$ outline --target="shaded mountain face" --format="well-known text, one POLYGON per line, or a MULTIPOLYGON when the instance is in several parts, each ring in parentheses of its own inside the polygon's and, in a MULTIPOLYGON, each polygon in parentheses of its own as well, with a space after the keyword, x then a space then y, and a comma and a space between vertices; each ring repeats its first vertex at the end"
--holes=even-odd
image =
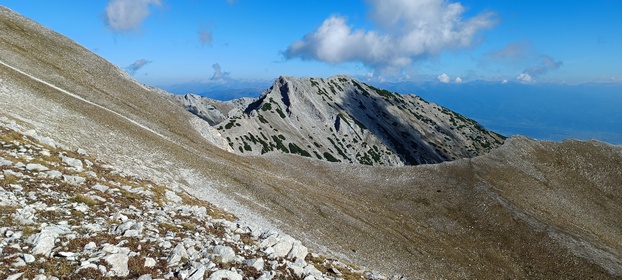
POLYGON ((189 111, 201 117, 217 129, 233 151, 242 154, 258 155, 277 151, 336 162, 358 163, 370 165, 411 165, 435 163, 480 155, 502 144, 504 137, 487 130, 472 120, 436 104, 430 103, 414 95, 402 95, 373 87, 346 76, 335 76, 327 79, 279 77, 271 87, 249 105, 238 100, 229 103, 212 100, 193 95, 187 95, 178 98, 189 111))
MULTIPOLYGON (((397 273, 416 279, 621 279, 622 268, 622 147, 594 141, 545 142, 522 137, 512 137, 485 155, 436 164, 396 167, 333 163, 275 152, 262 156, 240 156, 216 147, 212 143, 222 133, 186 110, 164 92, 141 85, 118 68, 72 41, 0 6, 0 122, 14 123, 73 150, 77 148, 130 174, 185 191, 196 197, 226 208, 238 216, 263 228, 277 228, 302 241, 310 252, 321 252, 390 275, 397 273)), ((17 150, 15 155, 23 163, 27 161, 31 147, 24 146, 25 152, 17 150)), ((49 211, 36 211, 37 223, 47 222, 49 211)), ((77 189, 74 193, 88 193, 93 181, 86 181, 84 189, 77 189)), ((6 195, 19 190, 2 182, 6 195)), ((230 115, 244 113, 244 109, 234 108, 230 115)), ((294 114, 294 99, 290 97, 290 111, 294 114)), ((44 200, 29 205, 43 208, 44 200)), ((29 228, 30 233, 38 235, 40 228, 29 228)), ((62 216, 64 221, 72 221, 76 216, 62 216)), ((18 196, 38 199, 26 192, 18 196)), ((22 243, 22 250, 33 244, 22 243)), ((8 184, 26 186, 19 181, 8 184)), ((24 166, 15 161, 15 169, 24 166)), ((287 115, 286 106, 280 108, 287 115)))

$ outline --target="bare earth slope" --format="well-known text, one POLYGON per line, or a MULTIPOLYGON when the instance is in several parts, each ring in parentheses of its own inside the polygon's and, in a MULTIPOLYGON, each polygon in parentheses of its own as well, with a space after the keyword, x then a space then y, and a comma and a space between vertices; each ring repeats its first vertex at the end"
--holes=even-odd
POLYGON ((81 147, 89 153, 141 177, 174 187, 180 187, 197 196, 229 209, 242 218, 266 226, 273 225, 304 241, 311 250, 333 253, 353 262, 390 274, 401 273, 411 278, 530 278, 609 279, 622 277, 622 148, 598 142, 565 141, 560 143, 542 142, 522 137, 510 137, 503 146, 483 156, 438 164, 403 167, 377 167, 327 162, 293 155, 271 154, 260 157, 241 157, 214 146, 204 137, 213 132, 200 125, 206 123, 162 95, 131 80, 124 72, 71 41, 4 8, 0 10, 0 117, 49 136, 70 147, 81 147))

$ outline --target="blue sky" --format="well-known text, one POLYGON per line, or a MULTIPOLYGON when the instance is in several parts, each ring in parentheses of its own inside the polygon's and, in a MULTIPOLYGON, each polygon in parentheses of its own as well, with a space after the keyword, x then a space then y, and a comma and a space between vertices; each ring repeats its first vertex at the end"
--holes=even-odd
POLYGON ((226 78, 241 80, 270 80, 280 75, 326 77, 337 74, 345 74, 376 81, 436 81, 455 83, 477 80, 551 83, 622 82, 622 1, 612 0, 570 1, 517 1, 370 0, 316 0, 312 1, 242 0, 57 0, 2 0, 2 4, 70 38, 115 64, 128 70, 140 81, 154 85, 161 85, 226 78))

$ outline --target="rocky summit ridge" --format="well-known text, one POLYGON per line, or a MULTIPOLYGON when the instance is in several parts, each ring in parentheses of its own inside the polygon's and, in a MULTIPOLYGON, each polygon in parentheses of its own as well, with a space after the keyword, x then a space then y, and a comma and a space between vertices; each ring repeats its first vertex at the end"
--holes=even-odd
POLYGON ((374 165, 412 165, 442 162, 481 155, 502 144, 505 137, 487 130, 472 120, 436 104, 430 103, 415 95, 403 95, 376 88, 344 75, 327 78, 311 78, 279 77, 270 88, 253 101, 246 99, 223 102, 190 94, 174 97, 189 111, 205 120, 216 129, 221 140, 214 142, 227 150, 242 154, 259 155, 277 151, 330 161, 374 165))

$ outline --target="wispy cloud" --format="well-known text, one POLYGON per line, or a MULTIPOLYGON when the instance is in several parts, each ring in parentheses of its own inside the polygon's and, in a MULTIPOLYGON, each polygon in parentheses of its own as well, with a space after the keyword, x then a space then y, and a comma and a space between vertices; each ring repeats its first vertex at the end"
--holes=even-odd
POLYGON ((161 6, 161 0, 110 0, 106 8, 104 16, 107 26, 115 32, 124 32, 137 29, 140 25, 150 14, 150 6, 161 6))
POLYGON ((211 32, 205 28, 201 28, 198 32, 199 40, 203 45, 211 45, 213 38, 212 32, 211 32))
POLYGON ((229 79, 230 72, 224 72, 219 64, 220 63, 216 63, 212 65, 212 67, 214 70, 213 76, 212 76, 211 80, 214 81, 224 81, 228 79, 229 79))
POLYGON ((520 75, 515 78, 523 82, 535 82, 536 78, 544 75, 550 71, 558 69, 563 65, 563 61, 557 61, 548 55, 539 53, 535 50, 529 42, 514 42, 501 49, 489 52, 486 56, 492 62, 509 65, 516 69, 523 69, 520 75))
POLYGON ((524 58, 530 55, 531 51, 531 43, 524 41, 516 42, 509 44, 505 47, 501 49, 492 51, 486 55, 490 57, 496 59, 517 59, 524 58))
POLYGON ((140 59, 138 60, 137 60, 133 63, 126 67, 125 66, 126 71, 132 75, 133 75, 140 69, 146 65, 153 62, 145 59, 140 59))
POLYGON ((528 67, 524 70, 524 73, 526 73, 533 77, 539 76, 544 74, 548 72, 549 71, 559 69, 563 64, 564 63, 560 61, 556 61, 550 57, 546 55, 542 55, 541 54, 539 63, 528 67))
POLYGON ((368 0, 372 11, 369 17, 377 28, 373 30, 353 29, 347 22, 347 18, 340 16, 332 16, 325 20, 316 31, 306 34, 303 39, 290 44, 284 54, 287 59, 296 58, 321 61, 333 64, 356 61, 381 72, 392 73, 399 72, 411 64, 417 59, 437 54, 445 50, 469 47, 475 43, 478 32, 493 27, 496 23, 495 14, 491 12, 484 12, 470 18, 462 18, 465 8, 459 3, 454 3, 444 0, 422 0, 418 1, 404 0, 368 0))

